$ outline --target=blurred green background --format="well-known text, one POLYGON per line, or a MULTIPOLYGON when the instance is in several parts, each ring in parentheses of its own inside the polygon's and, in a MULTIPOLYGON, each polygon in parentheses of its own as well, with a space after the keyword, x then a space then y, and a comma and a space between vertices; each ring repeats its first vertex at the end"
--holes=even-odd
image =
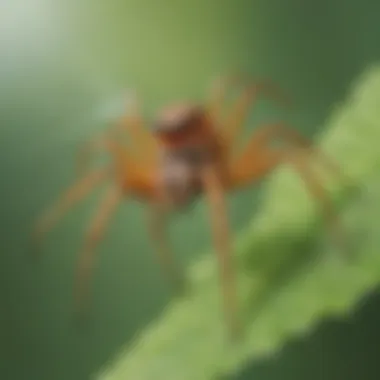
MULTIPOLYGON (((66 218, 48 237, 43 261, 36 263, 29 257, 28 236, 34 218, 73 178, 74 155, 79 142, 102 129, 109 118, 117 112, 117 103, 128 88, 136 89, 143 99, 147 117, 151 117, 156 108, 179 98, 202 100, 210 80, 216 75, 235 68, 246 71, 254 77, 269 77, 287 91, 294 100, 295 109, 286 113, 264 103, 255 115, 254 121, 286 118, 309 135, 317 133, 332 108, 343 99, 350 83, 363 69, 380 58, 378 15, 380 4, 373 1, 337 0, 310 2, 295 0, 224 0, 194 1, 113 0, 105 1, 1 0, 0 5, 0 110, 1 130, 0 165, 2 176, 1 194, 0 315, 0 378, 7 380, 86 380, 117 353, 118 349, 163 309, 171 293, 155 262, 151 245, 145 232, 143 207, 133 202, 120 208, 99 251, 99 259, 93 285, 94 303, 90 324, 79 329, 72 320, 72 279, 77 255, 86 226, 101 196, 100 190, 66 218)), ((380 301, 375 299, 355 320, 341 325, 329 324, 304 342, 293 343, 276 358, 266 363, 255 363, 238 375, 238 379, 301 379, 376 378, 376 361, 371 359, 378 348, 380 301), (365 367, 366 372, 354 372, 365 367)), ((203 208, 199 205, 187 215, 179 217, 171 228, 175 248, 184 267, 210 246, 209 230, 203 208)), ((249 189, 230 198, 230 212, 235 232, 254 213, 260 190, 249 189)))

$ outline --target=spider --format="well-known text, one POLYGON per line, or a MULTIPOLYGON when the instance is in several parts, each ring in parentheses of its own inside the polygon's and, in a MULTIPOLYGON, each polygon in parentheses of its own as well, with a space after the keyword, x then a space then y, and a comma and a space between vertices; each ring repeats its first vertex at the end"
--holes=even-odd
POLYGON ((178 290, 184 285, 183 278, 174 259, 165 235, 165 218, 170 211, 183 209, 200 196, 204 196, 208 205, 214 245, 218 260, 224 313, 227 328, 233 337, 241 331, 239 323, 230 232, 226 210, 226 194, 235 190, 258 182, 280 165, 286 163, 291 164, 303 180, 312 197, 319 202, 335 236, 337 232, 335 228, 337 219, 330 200, 321 182, 311 170, 312 157, 317 155, 325 166, 339 174, 339 169, 314 147, 312 143, 292 128, 281 122, 262 125, 258 127, 242 149, 235 149, 241 128, 247 119, 250 108, 254 106, 261 93, 273 99, 279 104, 287 106, 289 102, 277 87, 269 82, 253 82, 246 85, 242 78, 231 77, 215 81, 204 105, 187 102, 178 103, 165 108, 158 114, 151 130, 147 129, 146 123, 140 113, 137 100, 131 110, 119 123, 107 130, 105 134, 86 143, 79 156, 80 178, 37 220, 34 235, 35 242, 40 243, 50 229, 98 184, 108 181, 109 187, 89 227, 79 259, 74 293, 77 306, 82 307, 88 295, 90 278, 94 264, 96 247, 102 238, 110 218, 117 207, 124 199, 134 197, 147 205, 149 230, 157 251, 159 261, 164 272, 178 290), (83 175, 91 153, 103 148, 111 157, 110 163, 83 175), (223 112, 228 91, 235 84, 240 90, 229 109, 223 112), (278 139, 282 144, 273 145, 278 139), (130 139, 123 140, 126 135, 130 139))

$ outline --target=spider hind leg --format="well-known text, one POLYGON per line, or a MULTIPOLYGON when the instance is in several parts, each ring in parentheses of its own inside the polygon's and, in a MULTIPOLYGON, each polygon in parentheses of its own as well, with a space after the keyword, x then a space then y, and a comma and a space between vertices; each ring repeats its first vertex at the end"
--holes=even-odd
POLYGON ((321 206, 324 218, 327 223, 335 243, 341 248, 345 248, 343 231, 339 219, 332 202, 322 182, 311 168, 313 155, 320 159, 325 168, 337 175, 346 179, 338 167, 316 148, 305 138, 295 130, 288 127, 281 123, 265 125, 258 129, 241 154, 231 163, 230 172, 229 185, 230 189, 241 187, 260 180, 280 165, 288 162, 297 171, 304 183, 308 192, 321 206), (274 146, 273 144, 279 137, 282 141, 281 146, 274 146))

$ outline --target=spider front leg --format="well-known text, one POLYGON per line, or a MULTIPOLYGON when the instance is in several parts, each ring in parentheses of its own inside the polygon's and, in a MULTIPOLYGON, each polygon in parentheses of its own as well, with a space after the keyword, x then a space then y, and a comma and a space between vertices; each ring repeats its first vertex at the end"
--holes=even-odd
POLYGON ((218 260, 224 307, 224 312, 229 332, 230 337, 233 341, 240 336, 241 330, 241 326, 238 320, 238 308, 236 284, 230 237, 230 229, 228 224, 228 220, 226 206, 225 194, 223 186, 217 171, 214 167, 208 167, 202 174, 206 197, 210 208, 210 218, 216 252, 218 260))
POLYGON ((331 201, 322 183, 311 169, 311 159, 313 155, 321 158, 325 167, 347 179, 333 162, 329 161, 325 156, 306 139, 293 129, 286 127, 283 123, 265 125, 259 128, 239 157, 232 163, 230 171, 230 181, 229 185, 231 189, 247 185, 261 179, 280 165, 285 163, 289 163, 296 169, 312 197, 319 202, 322 207, 324 215, 332 233, 333 238, 340 247, 342 246, 344 241, 341 226, 331 201), (271 144, 280 138, 283 144, 279 147, 275 147, 271 144))

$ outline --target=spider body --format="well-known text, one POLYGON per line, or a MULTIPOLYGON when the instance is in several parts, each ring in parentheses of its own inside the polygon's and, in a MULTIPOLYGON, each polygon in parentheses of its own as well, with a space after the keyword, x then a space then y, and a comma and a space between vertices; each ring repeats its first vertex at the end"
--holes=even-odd
POLYGON ((203 186, 201 176, 203 169, 220 161, 221 149, 218 149, 216 136, 213 132, 213 128, 211 120, 207 117, 207 113, 200 107, 195 105, 183 103, 183 104, 172 106, 164 110, 156 123, 158 127, 155 131, 155 135, 159 144, 158 173, 158 186, 161 186, 161 192, 173 208, 183 208, 190 204, 203 193, 203 186))
POLYGON ((159 186, 162 186, 162 191, 171 207, 176 208, 184 208, 194 201, 198 197, 201 192, 201 182, 199 176, 199 164, 194 164, 192 153, 191 151, 189 155, 183 155, 184 151, 176 152, 169 152, 163 151, 160 165, 159 186))
POLYGON ((338 236, 336 215, 322 184, 310 167, 312 156, 318 156, 323 164, 336 174, 341 174, 338 168, 332 163, 306 139, 293 129, 280 122, 264 125, 258 128, 240 151, 235 150, 235 144, 250 108, 255 102, 259 93, 263 92, 283 104, 287 101, 274 85, 264 82, 245 86, 226 115, 222 112, 227 88, 234 80, 217 82, 204 106, 199 106, 183 102, 164 109, 158 116, 152 132, 148 131, 138 109, 134 108, 121 122, 100 137, 87 143, 80 153, 81 168, 87 162, 90 154, 100 148, 108 152, 111 159, 110 165, 83 176, 61 196, 60 200, 38 220, 34 238, 40 241, 65 213, 88 194, 90 190, 103 181, 110 181, 110 188, 92 221, 80 255, 76 280, 75 293, 78 306, 82 308, 88 291, 88 285, 94 263, 95 248, 102 237, 111 215, 122 200, 131 197, 137 198, 147 205, 149 231, 162 268, 170 280, 177 286, 182 285, 183 278, 176 264, 165 235, 165 217, 169 211, 183 209, 203 194, 209 207, 210 223, 219 266, 225 316, 230 333, 235 337, 239 330, 233 263, 225 195, 236 189, 255 183, 284 163, 290 164, 299 173, 312 197, 320 203, 326 220, 332 228, 333 236, 338 236), (279 138, 283 144, 279 146, 271 144, 279 138), (129 143, 122 140, 125 135, 129 135, 129 143))

